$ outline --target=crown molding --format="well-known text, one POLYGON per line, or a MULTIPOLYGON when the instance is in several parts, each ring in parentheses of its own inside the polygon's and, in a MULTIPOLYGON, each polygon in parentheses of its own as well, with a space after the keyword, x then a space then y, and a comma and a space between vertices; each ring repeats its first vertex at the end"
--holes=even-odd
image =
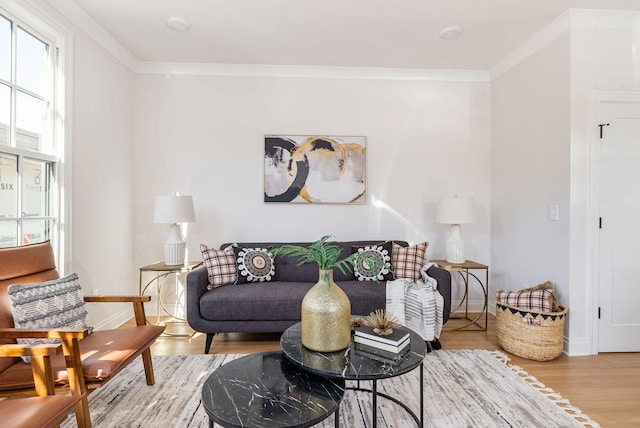
POLYGON ((431 69, 406 69, 362 67, 271 65, 243 64, 184 63, 183 63, 138 62, 136 73, 143 74, 217 76, 252 77, 318 78, 332 79, 400 80, 413 81, 468 82, 489 82, 489 73, 485 70, 431 69))
POLYGON ((560 36, 576 28, 631 30, 640 28, 640 11, 610 10, 576 9, 569 9, 559 16, 498 62, 488 70, 491 81, 495 79, 517 65, 560 36))
POLYGON ((566 11, 528 39, 524 43, 508 54, 489 69, 488 72, 492 81, 516 66, 558 37, 570 30, 571 16, 570 11, 566 11))
POLYGON ((487 70, 435 69, 416 69, 361 67, 315 66, 239 64, 141 62, 72 0, 45 0, 49 5, 58 11, 132 71, 139 74, 263 77, 390 80, 454 82, 490 82, 514 67, 557 38, 575 28, 620 29, 636 29, 640 27, 640 11, 573 9, 567 10, 487 70))
POLYGON ((119 42, 114 38, 99 24, 92 18, 72 0, 46 0, 49 5, 60 13, 79 28, 122 63, 132 71, 135 72, 138 62, 137 58, 119 42))

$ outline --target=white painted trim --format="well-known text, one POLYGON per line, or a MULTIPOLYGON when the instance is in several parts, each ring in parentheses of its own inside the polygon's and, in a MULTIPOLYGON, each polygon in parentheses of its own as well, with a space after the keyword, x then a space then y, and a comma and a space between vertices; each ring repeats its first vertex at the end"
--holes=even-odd
POLYGON ((571 13, 568 11, 562 14, 527 40, 521 45, 495 64, 489 70, 490 80, 494 80, 520 63, 548 44, 552 41, 568 31, 569 31, 571 22, 571 13))
POLYGON ((450 82, 489 82, 489 74, 484 70, 430 69, 407 69, 360 67, 308 66, 263 65, 253 64, 225 64, 203 63, 177 63, 139 62, 135 71, 139 74, 186 75, 219 76, 309 78, 344 79, 397 80, 450 82))
POLYGON ((403 69, 364 67, 298 66, 239 64, 185 63, 141 62, 72 0, 45 0, 54 8, 85 32, 132 71, 143 74, 268 77, 355 79, 428 81, 453 82, 488 82, 500 76, 570 29, 575 28, 630 29, 638 28, 640 19, 640 11, 570 9, 560 15, 522 44, 487 70, 429 69, 403 69))
MULTIPOLYGON (((70 272, 69 262, 72 258, 72 230, 71 223, 72 203, 71 194, 72 172, 71 161, 72 157, 73 117, 72 107, 73 95, 73 55, 74 37, 73 33, 68 27, 53 19, 41 10, 41 6, 30 0, 24 0, 22 4, 0 0, 0 10, 4 10, 7 15, 21 22, 54 47, 62 50, 62 62, 59 66, 64 74, 56 76, 56 93, 55 100, 57 104, 54 110, 59 113, 56 119, 65 122, 54 124, 54 132, 57 133, 56 137, 63 146, 56 148, 58 155, 52 156, 50 160, 56 160, 58 167, 57 177, 59 193, 56 202, 59 207, 59 218, 56 251, 58 270, 62 276, 70 272)), ((44 159, 50 157, 42 154, 38 156, 44 159)))
MULTIPOLYGON (((465 306, 465 301, 460 299, 455 299, 457 300, 452 300, 451 305, 452 311, 450 316, 457 316, 464 315, 465 306), (457 309, 454 313, 454 311, 457 307, 457 309)), ((469 313, 475 314, 479 314, 482 310, 484 306, 484 301, 475 299, 469 301, 468 305, 469 313)), ((479 321, 484 322, 484 314, 479 321)), ((490 308, 487 308, 491 314, 490 308)), ((494 307, 494 313, 495 311, 495 305, 494 307)))
MULTIPOLYGON (((116 329, 132 319, 132 315, 131 308, 127 307, 113 313, 109 316, 94 325, 93 326, 95 330, 101 330, 116 329)), ((88 308, 88 312, 90 312, 90 308, 88 308)))
POLYGON ((564 343, 564 349, 566 354, 571 357, 576 356, 584 356, 593 355, 590 351, 589 341, 585 338, 576 340, 574 339, 568 340, 565 336, 564 343))
POLYGON ((569 9, 560 15, 518 47, 491 67, 489 71, 490 79, 494 80, 532 55, 555 39, 574 28, 617 29, 636 29, 640 27, 640 11, 608 10, 576 9, 569 9))
POLYGON ((135 71, 138 62, 137 58, 119 42, 72 0, 46 0, 49 5, 58 11, 87 34, 108 52, 110 53, 132 71, 135 71))
MULTIPOLYGON (((640 103, 640 91, 599 91, 593 90, 589 100, 589 116, 588 131, 590 164, 589 183, 590 183, 588 207, 589 218, 595 221, 600 215, 599 209, 600 203, 599 184, 600 180, 599 151, 599 135, 596 131, 596 125, 602 121, 601 103, 640 103)), ((594 227, 588 227, 587 232, 587 246, 590 250, 588 255, 589 259, 586 268, 586 274, 589 282, 587 286, 587 307, 590 311, 590 317, 587 321, 587 338, 581 350, 585 354, 570 354, 574 355, 595 355, 599 353, 599 321, 596 315, 598 313, 600 284, 598 278, 600 277, 599 262, 600 242, 599 235, 594 227)))
POLYGON ((636 29, 640 27, 640 11, 632 10, 604 10, 582 9, 571 9, 569 11, 571 16, 570 20, 572 28, 583 28, 612 29, 625 30, 636 29))

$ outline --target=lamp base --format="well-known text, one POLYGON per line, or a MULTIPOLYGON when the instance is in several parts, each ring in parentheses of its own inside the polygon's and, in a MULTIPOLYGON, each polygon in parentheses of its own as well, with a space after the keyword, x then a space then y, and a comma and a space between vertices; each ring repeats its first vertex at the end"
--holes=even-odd
POLYGON ((451 227, 451 231, 450 238, 446 244, 446 261, 450 263, 463 263, 466 261, 465 254, 465 243, 462 238, 461 233, 461 229, 459 224, 452 224, 451 227))
POLYGON ((165 264, 171 266, 180 265, 184 264, 185 257, 186 243, 182 237, 180 226, 179 224, 171 224, 169 236, 167 240, 164 244, 165 264))
POLYGON ((184 264, 186 245, 186 242, 170 242, 166 241, 164 245, 165 264, 169 266, 182 265, 184 264))
POLYGON ((463 263, 466 261, 465 252, 465 243, 463 242, 448 241, 446 245, 446 261, 450 263, 463 263))

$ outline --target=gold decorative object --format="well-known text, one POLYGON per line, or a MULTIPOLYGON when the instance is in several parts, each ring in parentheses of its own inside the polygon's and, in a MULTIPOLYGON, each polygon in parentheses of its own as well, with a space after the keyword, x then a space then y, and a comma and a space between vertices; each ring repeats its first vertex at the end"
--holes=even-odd
POLYGON ((364 321, 364 324, 368 326, 373 328, 374 333, 383 336, 389 335, 393 333, 393 329, 401 325, 396 317, 390 312, 380 309, 373 312, 372 311, 364 321))
POLYGON ((349 346, 351 339, 351 308, 348 296, 333 280, 333 268, 338 268, 342 273, 353 272, 354 263, 361 261, 365 262, 371 266, 375 266, 381 262, 376 258, 357 252, 341 259, 342 248, 334 242, 330 241, 331 236, 327 235, 308 246, 286 245, 272 249, 271 253, 274 257, 287 255, 297 257, 299 265, 311 262, 317 263, 319 270, 319 281, 309 291, 303 299, 301 309, 301 340, 303 345, 312 350, 322 352, 333 352, 343 350, 349 346))
POLYGON ((309 349, 321 352, 332 352, 344 349, 349 345, 351 338, 351 308, 349 299, 345 292, 333 281, 333 270, 329 269, 319 271, 319 281, 309 291, 303 299, 301 307, 301 339, 304 346, 309 349))
POLYGON ((361 326, 364 324, 364 320, 360 317, 355 317, 351 318, 351 328, 352 330, 361 326))

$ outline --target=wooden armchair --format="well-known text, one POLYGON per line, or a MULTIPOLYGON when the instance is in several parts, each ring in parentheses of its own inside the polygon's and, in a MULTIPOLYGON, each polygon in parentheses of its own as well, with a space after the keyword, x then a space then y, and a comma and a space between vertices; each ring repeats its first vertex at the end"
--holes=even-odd
POLYGON ((15 428, 32 428, 36 427, 47 428, 58 427, 83 397, 76 395, 55 395, 54 383, 50 357, 61 350, 61 345, 43 345, 31 346, 6 344, 0 346, 0 360, 9 357, 15 357, 30 356, 32 360, 32 371, 35 387, 38 397, 32 397, 9 399, 0 401, 0 411, 3 426, 15 428))
MULTIPOLYGON (((147 385, 155 384, 150 347, 163 331, 165 327, 146 324, 143 302, 151 301, 149 296, 86 296, 85 302, 132 302, 136 323, 134 327, 95 331, 89 335, 87 330, 37 329, 16 329, 14 325, 7 289, 9 285, 41 282, 59 278, 56 268, 52 249, 49 242, 20 247, 0 248, 0 343, 16 343, 16 338, 57 338, 61 340, 62 353, 51 357, 51 366, 56 390, 70 390, 72 395, 81 397, 76 407, 76 416, 79 427, 90 427, 91 423, 86 393, 108 381, 138 356, 142 355, 147 385)), ((19 358, 2 358, 0 362, 0 396, 32 395, 36 393, 36 387, 32 375, 32 365, 26 363, 19 358)))

